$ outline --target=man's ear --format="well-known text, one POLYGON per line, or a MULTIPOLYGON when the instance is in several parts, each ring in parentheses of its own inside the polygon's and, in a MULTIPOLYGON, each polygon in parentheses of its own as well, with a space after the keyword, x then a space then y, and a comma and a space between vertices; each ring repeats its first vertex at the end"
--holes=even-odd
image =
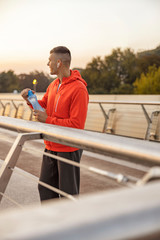
POLYGON ((58 60, 57 63, 57 67, 58 69, 61 65, 61 60, 58 60))

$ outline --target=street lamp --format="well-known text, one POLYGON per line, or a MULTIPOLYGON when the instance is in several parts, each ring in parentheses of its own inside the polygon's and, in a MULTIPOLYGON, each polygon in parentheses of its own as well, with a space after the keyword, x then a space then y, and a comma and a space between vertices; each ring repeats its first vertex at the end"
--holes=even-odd
POLYGON ((32 83, 33 83, 33 88, 36 93, 36 86, 38 83, 36 79, 34 79, 32 83))

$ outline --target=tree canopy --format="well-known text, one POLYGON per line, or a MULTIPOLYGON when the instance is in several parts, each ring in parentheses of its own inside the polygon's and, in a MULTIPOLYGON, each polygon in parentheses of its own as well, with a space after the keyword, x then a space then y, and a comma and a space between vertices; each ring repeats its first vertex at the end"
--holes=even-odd
POLYGON ((37 81, 36 91, 39 92, 45 92, 48 86, 53 80, 48 74, 44 74, 43 72, 34 71, 36 72, 32 72, 28 74, 21 74, 18 76, 19 80, 20 91, 21 90, 25 88, 29 88, 33 89, 33 80, 36 79, 37 81))
POLYGON ((19 92, 25 88, 29 88, 33 89, 33 80, 36 79, 37 79, 37 83, 36 90, 38 92, 45 92, 48 86, 53 80, 49 75, 42 72, 37 71, 29 73, 30 74, 23 74, 17 75, 11 70, 7 71, 9 72, 1 72, 0 75, 0 92, 7 92, 9 93, 14 91, 15 90, 19 91, 19 92))
POLYGON ((141 74, 140 78, 137 78, 134 84, 135 89, 134 92, 134 93, 139 94, 159 94, 160 92, 160 67, 158 68, 154 65, 152 66, 150 66, 147 73, 146 74, 144 73, 141 74))
POLYGON ((15 73, 14 75, 14 71, 10 70, 6 72, 5 71, 0 73, 0 91, 1 93, 6 92, 13 92, 13 90, 18 89, 19 89, 19 84, 18 77, 15 73))
MULTIPOLYGON (((135 87, 134 82, 140 77, 142 73, 147 74, 149 67, 155 65, 155 67, 160 67, 160 55, 156 54, 156 52, 152 50, 152 54, 147 54, 143 53, 142 55, 133 53, 135 52, 129 48, 128 48, 123 51, 119 48, 113 49, 111 54, 102 58, 98 56, 98 57, 93 58, 91 62, 87 64, 86 68, 82 72, 83 78, 87 81, 88 85, 89 94, 131 94, 135 93, 134 88, 135 87)), ((158 49, 159 52, 159 48, 158 49)))
POLYGON ((113 49, 112 54, 108 56, 105 56, 103 60, 99 57, 95 58, 93 58, 91 63, 89 63, 84 71, 82 71, 82 75, 86 80, 88 84, 89 92, 92 93, 118 93, 120 89, 122 93, 127 93, 129 88, 129 92, 132 92, 133 87, 132 85, 136 78, 139 74, 136 57, 134 53, 131 49, 126 49, 123 51, 119 48, 115 49, 113 49))

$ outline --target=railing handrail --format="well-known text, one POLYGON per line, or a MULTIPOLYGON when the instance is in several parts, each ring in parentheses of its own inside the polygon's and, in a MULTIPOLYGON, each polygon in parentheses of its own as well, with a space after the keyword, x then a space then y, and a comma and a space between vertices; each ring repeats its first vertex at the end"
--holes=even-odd
POLYGON ((128 101, 112 100, 99 100, 101 101, 97 100, 90 100, 89 103, 94 103, 101 104, 99 103, 104 104, 120 104, 135 105, 160 105, 160 101, 128 101))
POLYGON ((0 98, 0 101, 23 101, 21 102, 25 101, 21 98, 0 98))
MULTIPOLYGON (((158 126, 159 122, 157 120, 156 125, 152 131, 152 119, 158 118, 158 116, 160 113, 159 107, 160 105, 160 101, 134 101, 114 100, 91 100, 90 99, 89 104, 94 104, 99 105, 100 109, 101 110, 104 117, 104 120, 102 132, 114 133, 113 124, 113 119, 117 122, 117 117, 115 118, 115 114, 117 105, 123 105, 121 106, 127 105, 132 106, 130 105, 136 106, 140 106, 147 122, 147 128, 145 134, 145 135, 140 134, 140 138, 150 140, 154 140, 159 141, 159 135, 157 135, 156 130, 158 126), (112 108, 108 110, 108 114, 106 111, 105 106, 108 105, 112 105, 112 108), (152 106, 152 113, 150 114, 146 108, 148 107, 146 106, 152 106), (109 118, 111 118, 112 120, 109 124, 109 118)), ((15 99, 11 98, 13 99, 3 98, 5 99, 0 99, 0 105, 1 105, 3 109, 1 115, 4 116, 9 116, 11 113, 10 109, 7 108, 9 104, 10 107, 11 103, 15 109, 15 110, 12 115, 13 117, 18 118, 24 118, 23 117, 25 102, 23 98, 15 99), (23 110, 19 112, 19 106, 23 106, 23 110), (19 115, 18 116, 18 111, 19 115)), ((31 110, 28 116, 29 120, 33 119, 33 115, 31 110)), ((126 135, 130 136, 130 134, 123 133, 120 135, 126 135)))
POLYGON ((134 160, 154 162, 159 165, 160 163, 160 158, 159 143, 141 140, 107 134, 83 130, 58 126, 36 122, 34 122, 7 117, 0 116, 0 126, 11 129, 18 130, 25 132, 38 132, 43 134, 43 138, 54 142, 63 144, 71 146, 98 153, 109 156, 111 156, 122 159, 129 159, 130 161, 134 160))
MULTIPOLYGON (((135 105, 160 105, 160 101, 132 101, 116 100, 89 100, 89 103, 106 104, 120 104, 135 105)), ((0 98, 0 101, 19 101, 24 102, 24 99, 22 98, 0 98)))

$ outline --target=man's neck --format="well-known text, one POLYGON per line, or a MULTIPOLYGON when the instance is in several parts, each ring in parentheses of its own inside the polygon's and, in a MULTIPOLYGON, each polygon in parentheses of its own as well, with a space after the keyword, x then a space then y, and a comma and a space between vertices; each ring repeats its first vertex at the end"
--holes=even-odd
POLYGON ((57 74, 58 79, 59 78, 60 82, 61 84, 64 77, 69 77, 70 75, 70 69, 68 69, 64 71, 57 74))

